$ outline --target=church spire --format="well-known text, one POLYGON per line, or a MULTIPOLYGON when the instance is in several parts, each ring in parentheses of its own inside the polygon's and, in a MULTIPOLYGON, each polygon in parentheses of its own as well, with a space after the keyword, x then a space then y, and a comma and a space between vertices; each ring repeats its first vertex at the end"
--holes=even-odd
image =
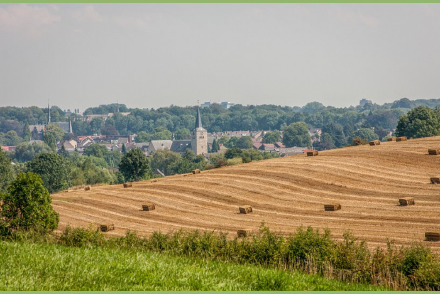
POLYGON ((195 129, 202 128, 203 128, 202 125, 201 117, 200 113, 200 109, 198 106, 197 113, 196 121, 195 125, 195 129))

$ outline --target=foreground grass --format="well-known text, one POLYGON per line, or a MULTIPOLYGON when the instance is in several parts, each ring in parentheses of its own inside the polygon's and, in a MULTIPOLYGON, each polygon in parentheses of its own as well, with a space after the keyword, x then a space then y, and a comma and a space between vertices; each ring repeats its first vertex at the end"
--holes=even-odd
POLYGON ((240 265, 217 261, 210 261, 198 258, 178 257, 172 255, 154 252, 145 252, 97 247, 85 248, 66 247, 61 245, 0 241, 0 290, 50 290, 54 291, 71 290, 211 290, 219 291, 232 290, 348 290, 386 290, 385 288, 368 285, 354 284, 325 279, 320 276, 265 268, 257 265, 240 265))

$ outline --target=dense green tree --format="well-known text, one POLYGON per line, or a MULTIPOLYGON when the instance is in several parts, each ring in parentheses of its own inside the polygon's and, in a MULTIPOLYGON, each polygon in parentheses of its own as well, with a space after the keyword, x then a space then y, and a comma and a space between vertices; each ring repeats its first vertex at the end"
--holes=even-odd
POLYGON ((172 138, 172 133, 168 130, 162 127, 160 128, 155 129, 155 131, 152 137, 152 140, 171 140, 172 138))
POLYGON ((311 138, 309 133, 307 124, 304 122, 296 122, 298 123, 293 123, 288 126, 284 131, 283 138, 283 144, 287 147, 299 146, 300 147, 311 147, 311 138))
POLYGON ((243 152, 244 151, 239 148, 229 148, 225 153, 224 157, 227 159, 231 159, 237 157, 241 157, 241 156, 243 152))
POLYGON ((9 131, 5 134, 0 134, 0 143, 5 146, 16 146, 22 142, 22 138, 19 137, 17 133, 13 130, 9 131))
POLYGON ((206 166, 206 161, 203 155, 198 155, 196 156, 194 152, 190 149, 187 149, 182 157, 181 157, 176 161, 170 165, 170 169, 172 174, 177 174, 188 173, 195 169, 197 169, 204 170, 206 166))
POLYGON ((370 128, 362 128, 353 132, 349 140, 351 142, 356 138, 361 138, 359 139, 364 140, 367 142, 379 139, 379 136, 370 128))
POLYGON ((415 105, 412 101, 407 98, 403 98, 401 99, 396 101, 392 104, 391 108, 413 108, 415 105))
POLYGON ((0 149, 0 193, 6 191, 6 189, 11 181, 12 181, 14 176, 14 172, 12 167, 11 160, 6 152, 0 149))
POLYGON ((43 153, 36 156, 29 162, 27 166, 29 171, 35 173, 39 175, 43 181, 45 187, 48 189, 50 193, 56 192, 69 187, 69 169, 68 161, 61 156, 55 153, 43 153))
POLYGON ((30 127, 28 123, 29 122, 25 122, 25 124, 23 128, 23 134, 22 136, 24 141, 29 141, 31 138, 31 134, 30 127))
POLYGON ((174 173, 173 172, 171 168, 171 166, 181 158, 180 154, 178 153, 173 152, 167 149, 163 150, 157 150, 151 158, 151 168, 155 173, 157 169, 159 170, 166 175, 170 175, 174 173))
POLYGON ((20 173, 14 181, 10 185, 7 193, 1 194, 0 225, 0 234, 7 235, 16 230, 36 230, 40 232, 50 232, 57 228, 59 220, 59 216, 53 209, 51 205, 51 198, 48 191, 43 185, 42 179, 37 175, 33 173, 20 173))
POLYGON ((121 150, 122 154, 125 155, 127 154, 127 152, 125 144, 123 144, 121 150))
POLYGON ((410 138, 418 138, 423 137, 436 136, 440 135, 440 110, 436 109, 434 110, 428 107, 420 106, 415 108, 410 111, 405 115, 400 118, 396 130, 396 136, 406 136, 410 138))
POLYGON ((137 135, 135 140, 137 144, 138 143, 149 142, 151 140, 151 136, 146 132, 144 131, 140 131, 137 135))
POLYGON ((278 130, 273 130, 275 131, 268 132, 264 135, 263 139, 263 143, 266 143, 273 144, 281 141, 281 132, 278 130))
POLYGON ((347 143, 345 135, 343 130, 343 126, 337 123, 330 123, 328 124, 323 126, 322 131, 322 133, 326 133, 330 135, 334 143, 335 147, 339 148, 347 145, 347 143))
POLYGON ((59 127, 59 125, 55 123, 51 123, 45 127, 45 137, 47 134, 51 134, 54 137, 55 141, 56 142, 57 142, 61 141, 65 133, 65 131, 59 127))
POLYGON ((333 139, 330 134, 326 133, 323 133, 320 138, 320 141, 315 143, 314 144, 315 148, 316 148, 319 150, 327 150, 336 148, 333 139))
POLYGON ((115 127, 116 126, 110 125, 106 125, 101 129, 101 133, 102 135, 111 136, 115 136, 119 135, 119 133, 115 127))
POLYGON ((309 102, 311 103, 307 103, 302 109, 303 112, 308 113, 315 113, 321 111, 325 109, 325 107, 322 103, 318 102, 309 102))
POLYGON ((215 139, 214 138, 212 145, 212 147, 211 152, 214 153, 218 152, 220 149, 219 142, 215 139))
POLYGON ((252 148, 253 144, 252 139, 250 136, 243 136, 239 138, 235 146, 238 148, 243 149, 248 149, 252 148))
POLYGON ((44 134, 44 143, 51 148, 52 152, 55 152, 57 148, 56 143, 55 137, 54 137, 52 133, 49 132, 44 134))
POLYGON ((47 153, 52 152, 52 150, 46 143, 42 142, 35 142, 33 143, 22 143, 18 145, 12 157, 17 161, 22 162, 26 162, 31 160, 37 155, 43 153, 47 153))
POLYGON ((232 138, 228 138, 230 139, 226 141, 224 145, 228 148, 238 148, 237 145, 239 138, 237 137, 230 137, 232 138))
POLYGON ((98 144, 92 144, 84 148, 84 155, 91 156, 93 156, 103 158, 107 154, 108 150, 106 147, 106 146, 98 144))
POLYGON ((189 130, 185 128, 179 128, 181 129, 177 129, 175 133, 175 139, 178 140, 182 140, 191 139, 191 134, 189 130))
POLYGON ((123 156, 119 165, 119 171, 123 174, 126 181, 137 181, 151 177, 151 171, 148 159, 138 147, 134 149, 130 150, 127 154, 123 156))

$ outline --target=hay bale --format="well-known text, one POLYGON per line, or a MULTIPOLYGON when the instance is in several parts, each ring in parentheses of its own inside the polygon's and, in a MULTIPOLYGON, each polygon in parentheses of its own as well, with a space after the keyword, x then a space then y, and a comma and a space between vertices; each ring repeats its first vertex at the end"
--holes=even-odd
POLYGON ((440 233, 436 232, 425 232, 425 237, 426 241, 440 241, 440 233))
POLYGON ((129 183, 124 183, 123 186, 125 188, 132 187, 132 183, 131 182, 129 183))
POLYGON ((370 141, 369 144, 370 146, 379 145, 380 145, 380 141, 378 140, 372 140, 374 141, 370 141))
POLYGON ((199 174, 200 173, 200 169, 196 169, 192 171, 192 174, 199 174))
POLYGON ((405 136, 400 136, 402 137, 397 137, 396 140, 397 142, 402 141, 407 141, 407 137, 405 136))
POLYGON ((324 206, 324 210, 327 211, 334 211, 339 210, 341 209, 341 205, 339 204, 327 204, 325 205, 324 206))
POLYGON ((91 190, 91 186, 87 186, 83 189, 86 191, 87 191, 91 190))
POLYGON ((245 229, 239 229, 241 230, 237 230, 237 237, 240 238, 249 236, 251 232, 249 231, 251 230, 245 229))
POLYGON ((436 149, 428 149, 428 154, 431 155, 438 155, 440 154, 440 150, 436 149))
POLYGON ((399 201, 400 206, 415 205, 415 202, 413 197, 403 197, 405 198, 400 198, 399 201))
POLYGON ((431 184, 440 184, 440 178, 436 177, 431 177, 430 180, 431 184))
POLYGON ((396 141, 396 137, 391 137, 386 140, 388 141, 396 141))
POLYGON ((142 205, 142 210, 145 211, 150 211, 155 210, 155 205, 151 203, 147 203, 147 204, 142 205))
POLYGON ((242 214, 247 214, 252 212, 252 207, 248 205, 246 206, 239 207, 239 212, 242 214))
POLYGON ((314 151, 309 151, 307 152, 307 156, 317 156, 318 155, 318 151, 316 150, 312 150, 314 151))
POLYGON ((100 230, 103 232, 107 232, 111 230, 114 230, 114 224, 101 224, 100 226, 100 230))
POLYGON ((156 179, 152 180, 152 182, 159 182, 157 181, 159 180, 156 179))

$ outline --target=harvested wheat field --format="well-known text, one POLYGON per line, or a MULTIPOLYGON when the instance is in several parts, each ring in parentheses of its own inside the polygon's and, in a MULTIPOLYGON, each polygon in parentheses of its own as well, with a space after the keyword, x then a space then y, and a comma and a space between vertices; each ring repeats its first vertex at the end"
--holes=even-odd
POLYGON ((257 230, 263 221, 271 230, 287 235, 303 225, 321 229, 329 228, 334 239, 342 239, 342 235, 347 229, 360 239, 366 240, 370 246, 385 246, 387 238, 398 244, 409 244, 414 241, 421 241, 440 253, 440 242, 425 242, 425 232, 440 232, 440 185, 430 184, 430 178, 440 176, 440 157, 429 156, 425 150, 440 147, 440 136, 399 142, 393 141, 382 143, 372 148, 368 145, 319 152, 319 156, 313 157, 299 155, 244 164, 201 172, 201 174, 176 175, 152 181, 135 182, 131 189, 124 189, 122 185, 104 186, 95 186, 89 191, 80 190, 53 194, 53 206, 60 215, 60 230, 68 225, 86 227, 92 224, 113 223, 115 228, 106 235, 124 235, 127 230, 137 231, 139 235, 150 235, 153 231, 170 232, 180 230, 203 230, 228 232, 232 239, 239 229, 257 230), (343 209, 335 211, 324 211, 323 206, 329 203, 339 203, 343 209), (399 198, 413 197, 416 205, 399 206, 399 198), (249 204, 254 211, 250 214, 240 214, 237 207, 249 204), (155 211, 142 211, 143 203, 155 203, 155 211))

